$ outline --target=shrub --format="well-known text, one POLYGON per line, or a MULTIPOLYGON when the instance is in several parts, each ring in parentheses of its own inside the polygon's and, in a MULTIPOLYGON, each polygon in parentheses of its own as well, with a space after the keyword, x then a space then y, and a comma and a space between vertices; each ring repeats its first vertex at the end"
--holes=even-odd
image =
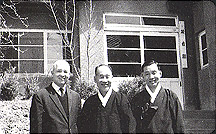
POLYGON ((131 100, 134 96, 136 94, 141 91, 142 91, 142 88, 144 85, 145 84, 143 78, 139 76, 136 76, 134 79, 130 80, 125 80, 120 83, 118 87, 119 91, 120 92, 121 92, 127 96, 129 101, 131 101, 131 100))
POLYGON ((73 90, 80 94, 81 98, 81 99, 88 100, 86 99, 93 95, 97 93, 97 88, 96 90, 95 84, 91 83, 89 84, 86 82, 80 79, 75 79, 77 80, 74 80, 72 84, 74 84, 70 87, 72 87, 72 91, 73 90))
POLYGON ((15 67, 10 67, 10 68, 3 72, 0 77, 1 77, 1 99, 6 100, 11 100, 15 99, 15 98, 17 95, 17 88, 19 83, 18 81, 18 77, 14 74, 15 70, 15 67))
POLYGON ((24 78, 24 85, 25 91, 23 99, 24 100, 31 98, 33 95, 34 94, 39 91, 40 87, 39 89, 40 80, 39 82, 40 75, 38 74, 34 75, 31 77, 30 78, 26 72, 26 74, 24 78))

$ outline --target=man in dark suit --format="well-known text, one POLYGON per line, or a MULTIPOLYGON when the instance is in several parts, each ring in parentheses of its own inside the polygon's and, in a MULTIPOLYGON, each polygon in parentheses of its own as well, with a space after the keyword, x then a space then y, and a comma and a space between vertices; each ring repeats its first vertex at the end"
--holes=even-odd
POLYGON ((112 73, 111 68, 107 65, 100 65, 96 67, 95 72, 95 81, 98 87, 98 94, 92 96, 87 99, 84 105, 81 114, 80 118, 81 117, 79 125, 80 129, 79 128, 80 132, 85 133, 135 133, 136 124, 135 119, 133 116, 130 105, 126 97, 122 94, 114 91, 111 86, 112 80, 112 73))
POLYGON ((77 120, 78 114, 80 110, 81 102, 79 94, 75 92, 70 89, 69 88, 67 84, 70 74, 70 65, 64 60, 59 60, 54 63, 52 72, 52 83, 46 88, 41 90, 36 94, 33 96, 32 103, 30 110, 30 133, 78 133, 77 126, 77 120))

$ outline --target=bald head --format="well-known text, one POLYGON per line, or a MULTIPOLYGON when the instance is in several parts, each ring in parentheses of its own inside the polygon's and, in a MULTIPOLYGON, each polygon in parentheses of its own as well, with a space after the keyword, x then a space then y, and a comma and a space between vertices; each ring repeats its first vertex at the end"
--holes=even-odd
POLYGON ((70 70, 70 66, 68 62, 64 60, 57 60, 53 65, 53 70, 57 68, 59 66, 64 66, 64 68, 70 70))
POLYGON ((53 77, 53 82, 59 86, 59 87, 63 87, 67 82, 70 76, 70 66, 68 62, 64 60, 60 60, 56 61, 53 65, 52 75, 53 77))

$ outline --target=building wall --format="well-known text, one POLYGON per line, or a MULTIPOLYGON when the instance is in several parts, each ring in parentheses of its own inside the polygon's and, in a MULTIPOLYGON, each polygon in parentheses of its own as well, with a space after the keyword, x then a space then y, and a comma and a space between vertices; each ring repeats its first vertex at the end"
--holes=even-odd
MULTIPOLYGON (((97 51, 90 54, 92 54, 90 62, 91 64, 90 68, 87 67, 87 61, 85 60, 87 56, 86 51, 86 40, 83 34, 88 32, 88 25, 78 25, 83 28, 79 30, 80 38, 80 50, 81 56, 80 60, 81 72, 81 76, 85 77, 87 74, 87 70, 89 70, 89 75, 90 81, 93 81, 94 69, 98 64, 107 62, 105 61, 107 60, 103 58, 105 54, 104 53, 104 49, 103 29, 100 29, 102 24, 102 17, 103 13, 122 13, 144 15, 166 15, 170 16, 177 15, 179 16, 179 20, 185 21, 187 50, 188 60, 188 68, 183 69, 184 93, 184 99, 185 109, 188 110, 199 109, 199 99, 198 84, 198 80, 196 68, 197 64, 196 59, 196 51, 193 36, 194 38, 193 21, 193 16, 192 12, 191 7, 192 2, 182 2, 178 1, 174 2, 170 1, 169 2, 165 1, 134 1, 120 0, 116 1, 112 0, 108 1, 103 0, 99 1, 100 0, 94 0, 93 3, 94 10, 93 15, 97 20, 93 23, 92 28, 94 32, 99 31, 98 42, 91 42, 89 46, 97 48, 97 51)), ((85 10, 84 1, 80 1, 82 2, 78 2, 79 12, 79 22, 83 24, 87 19, 85 10)))
POLYGON ((53 17, 51 17, 51 13, 49 9, 45 6, 45 3, 39 2, 20 2, 20 3, 16 5, 16 10, 19 15, 24 18, 27 17, 28 19, 28 21, 29 27, 25 27, 19 20, 10 18, 6 14, 5 16, 7 21, 7 25, 11 27, 9 28, 13 28, 18 29, 18 28, 29 29, 57 29, 56 25, 55 25, 53 17))
POLYGON ((185 30, 187 49, 187 58, 188 68, 183 69, 183 73, 184 91, 185 109, 190 110, 196 109, 200 109, 200 104, 198 86, 198 76, 197 71, 196 69, 198 64, 196 58, 196 49, 194 39, 195 34, 194 33, 194 24, 192 8, 194 3, 191 1, 168 1, 168 5, 169 11, 178 15, 179 16, 179 20, 183 20, 185 23, 185 30))
MULTIPOLYGON (((214 109, 215 95, 215 46, 215 6, 210 2, 205 2, 202 4, 194 2, 168 1, 146 1, 138 0, 134 1, 122 0, 114 1, 116 0, 93 0, 93 12, 92 16, 89 16, 85 1, 77 1, 77 15, 76 19, 77 23, 76 27, 75 40, 76 45, 80 45, 80 52, 76 52, 80 57, 79 62, 80 60, 81 75, 85 80, 89 80, 93 82, 94 68, 99 64, 106 62, 104 50, 103 23, 103 13, 122 13, 144 15, 178 15, 180 20, 185 21, 186 35, 188 68, 183 69, 184 92, 185 108, 187 110, 199 109, 201 102, 201 109, 214 109), (206 28, 208 45, 209 68, 201 71, 199 69, 199 63, 197 59, 197 44, 195 44, 195 37, 197 32, 204 28, 206 28), (92 25, 89 25, 89 17, 92 17, 92 25), (87 54, 87 49, 92 50, 87 54), (89 26, 91 26, 90 30, 89 32, 89 26), (194 8, 191 7, 195 4, 194 8)), ((28 17, 29 27, 27 28, 22 25, 20 21, 7 18, 7 23, 10 28, 35 29, 57 29, 53 19, 50 15, 50 12, 43 3, 31 2, 22 2, 17 7, 19 14, 24 17, 28 17)))
POLYGON ((94 6, 93 12, 91 16, 94 21, 91 25, 92 25, 92 27, 90 31, 91 35, 90 43, 88 43, 89 31, 89 13, 88 15, 89 10, 86 10, 88 6, 91 3, 87 3, 84 1, 79 1, 78 4, 79 17, 79 21, 80 47, 80 59, 81 75, 84 79, 88 79, 93 82, 94 69, 98 64, 105 63, 104 55, 104 46, 103 27, 103 13, 124 13, 131 14, 146 15, 144 14, 153 15, 172 15, 174 14, 170 13, 166 7, 166 1, 134 1, 120 0, 116 1, 112 0, 106 1, 108 0, 93 0, 93 8, 94 6), (90 51, 87 55, 87 49, 88 47, 90 51), (87 57, 90 57, 89 62, 87 58, 87 57), (90 65, 87 64, 89 63, 90 65))
POLYGON ((194 17, 194 30, 196 37, 195 36, 196 41, 197 57, 197 62, 199 63, 199 46, 197 37, 199 32, 200 32, 205 29, 206 30, 207 48, 208 53, 209 65, 201 69, 200 64, 198 64, 197 68, 198 76, 199 93, 201 106, 201 109, 210 110, 214 110, 215 108, 215 58, 215 10, 215 6, 213 2, 207 1, 204 2, 202 1, 198 2, 196 2, 193 9, 194 17))

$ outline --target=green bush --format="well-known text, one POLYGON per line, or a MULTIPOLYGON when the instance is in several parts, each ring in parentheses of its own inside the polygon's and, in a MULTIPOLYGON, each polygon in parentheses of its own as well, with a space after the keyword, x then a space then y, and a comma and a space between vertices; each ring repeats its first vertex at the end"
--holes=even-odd
POLYGON ((19 85, 18 78, 14 73, 15 71, 15 67, 11 67, 2 73, 1 74, 0 78, 1 84, 1 99, 4 100, 12 100, 16 98, 14 97, 16 97, 18 93, 17 94, 18 83, 19 85))
POLYGON ((118 87, 119 91, 120 92, 121 92, 127 96, 129 101, 131 101, 131 100, 134 96, 136 94, 141 91, 142 91, 143 88, 142 88, 145 84, 143 78, 139 76, 136 76, 134 79, 130 80, 125 80, 120 83, 118 87))

